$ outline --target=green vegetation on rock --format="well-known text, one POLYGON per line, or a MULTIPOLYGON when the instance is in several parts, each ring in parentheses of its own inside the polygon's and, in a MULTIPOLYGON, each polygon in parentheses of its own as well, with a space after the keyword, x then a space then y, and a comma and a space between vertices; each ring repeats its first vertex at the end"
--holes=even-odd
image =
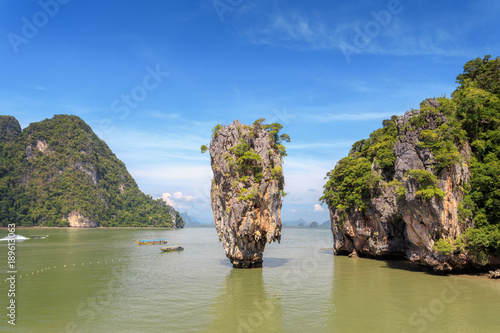
MULTIPOLYGON (((123 226, 140 227, 145 226, 168 227, 182 227, 184 224, 179 214, 162 200, 155 200, 151 197, 142 193, 122 162, 114 155, 106 144, 96 136, 88 125, 76 116, 57 115, 50 119, 31 124, 14 138, 0 140, 0 225, 4 226, 11 222, 21 226, 68 226, 68 216, 77 215, 92 221, 97 225, 112 227, 123 226)), ((7 117, 0 116, 0 128, 3 133, 7 117)))
MULTIPOLYGON (((402 132, 415 131, 418 135, 418 148, 432 152, 431 172, 423 170, 407 170, 407 177, 415 180, 419 187, 415 194, 423 200, 434 198, 438 199, 444 196, 443 190, 439 188, 437 178, 443 171, 458 163, 468 163, 471 177, 464 187, 464 197, 458 208, 458 214, 463 222, 469 221, 474 227, 467 230, 458 241, 477 258, 477 262, 485 262, 489 254, 500 256, 500 57, 493 59, 489 56, 468 61, 465 65, 463 73, 458 76, 456 81, 459 85, 450 98, 442 97, 424 101, 401 130, 402 132), (467 151, 461 149, 467 144, 471 146, 472 156, 467 151)), ((384 182, 386 186, 393 186, 399 197, 404 197, 406 189, 400 179, 394 182, 394 144, 402 133, 398 133, 395 121, 397 117, 384 121, 383 127, 373 132, 368 139, 359 141, 353 145, 348 157, 341 159, 333 170, 327 174, 327 180, 321 200, 337 211, 346 214, 352 209, 366 210, 372 197, 377 195, 377 187, 384 182)), ((448 253, 452 245, 439 240, 435 245, 438 252, 448 253)))
POLYGON ((372 169, 372 163, 377 165, 392 179, 385 179, 388 181, 392 180, 395 158, 393 151, 394 146, 397 139, 397 128, 395 122, 397 117, 393 116, 390 120, 384 120, 382 128, 371 133, 368 139, 358 141, 354 143, 348 157, 341 159, 333 170, 327 174, 328 181, 324 187, 323 195, 319 200, 331 207, 335 207, 340 213, 347 214, 349 210, 356 208, 362 211, 367 209, 369 200, 372 196, 372 192, 379 186, 382 177, 372 169))
POLYGON ((419 186, 418 190, 415 193, 416 196, 419 196, 425 199, 438 198, 444 197, 445 194, 444 191, 437 187, 437 183, 438 181, 437 176, 430 172, 422 169, 414 169, 407 172, 408 177, 415 180, 419 186))
POLYGON ((455 247, 452 243, 452 242, 448 240, 449 241, 444 240, 441 238, 433 245, 432 249, 442 255, 448 255, 452 254, 455 249, 455 247))
MULTIPOLYGON (((290 138, 288 134, 280 133, 283 127, 280 123, 264 124, 266 118, 260 118, 255 121, 252 126, 242 125, 238 125, 238 132, 244 136, 240 138, 239 143, 228 149, 232 154, 226 152, 224 157, 231 169, 231 173, 236 173, 238 179, 232 182, 232 189, 236 189, 240 183, 246 186, 252 186, 251 183, 259 183, 264 175, 264 171, 262 165, 262 158, 257 152, 249 143, 254 140, 259 130, 263 129, 269 133, 271 148, 268 152, 270 157, 274 152, 279 153, 281 159, 286 156, 286 148, 283 142, 290 142, 290 138)), ((238 200, 248 200, 254 198, 258 191, 252 188, 243 187, 239 191, 238 200)), ((275 165, 269 165, 271 179, 280 181, 283 177, 283 170, 281 166, 275 165)), ((212 138, 216 140, 223 125, 217 124, 212 131, 212 138)), ((208 152, 208 146, 204 144, 200 148, 201 153, 208 152)), ((281 187, 280 192, 282 197, 287 196, 281 187)), ((228 172, 227 176, 232 175, 228 172)))

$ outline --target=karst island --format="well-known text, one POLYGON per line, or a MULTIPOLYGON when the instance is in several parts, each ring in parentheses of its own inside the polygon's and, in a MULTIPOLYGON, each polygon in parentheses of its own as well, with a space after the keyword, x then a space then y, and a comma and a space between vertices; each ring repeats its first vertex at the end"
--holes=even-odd
POLYGON ((228 257, 235 268, 252 268, 261 267, 263 262, 263 254, 266 243, 280 241, 281 235, 281 211, 282 203, 281 198, 286 195, 284 191, 284 178, 282 166, 282 158, 287 155, 283 142, 290 142, 288 134, 279 134, 283 126, 277 123, 263 124, 265 119, 259 119, 251 126, 242 124, 237 120, 227 126, 218 125, 214 128, 209 147, 201 145, 201 153, 209 151, 211 159, 211 165, 214 175, 211 186, 211 204, 215 227, 228 257))

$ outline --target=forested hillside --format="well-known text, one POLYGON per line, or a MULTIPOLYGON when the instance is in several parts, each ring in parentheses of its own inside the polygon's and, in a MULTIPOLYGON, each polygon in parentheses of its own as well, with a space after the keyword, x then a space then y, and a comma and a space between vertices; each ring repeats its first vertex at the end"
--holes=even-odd
POLYGON ((142 193, 122 162, 116 157, 105 143, 97 137, 86 123, 76 116, 57 115, 50 119, 31 124, 22 131, 16 119, 10 116, 0 116, 0 226, 6 226, 9 222, 21 226, 107 226, 111 227, 130 226, 183 227, 184 223, 178 212, 161 200, 155 200, 151 197, 142 193))

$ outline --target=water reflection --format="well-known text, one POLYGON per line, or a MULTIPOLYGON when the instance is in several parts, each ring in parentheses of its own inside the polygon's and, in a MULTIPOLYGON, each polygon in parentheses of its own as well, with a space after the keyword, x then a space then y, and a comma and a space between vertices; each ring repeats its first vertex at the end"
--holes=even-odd
POLYGON ((224 286, 220 290, 220 294, 215 300, 212 307, 212 320, 208 327, 208 332, 233 332, 237 333, 258 332, 283 332, 281 319, 282 317, 281 300, 278 295, 268 292, 263 280, 263 269, 252 269, 248 270, 236 269, 231 269, 226 278, 224 286))
MULTIPOLYGON (((266 257, 265 258, 264 256, 263 264, 263 268, 274 268, 286 265, 290 260, 289 258, 266 257)), ((232 263, 226 259, 223 259, 219 261, 220 264, 229 268, 233 267, 232 263)))

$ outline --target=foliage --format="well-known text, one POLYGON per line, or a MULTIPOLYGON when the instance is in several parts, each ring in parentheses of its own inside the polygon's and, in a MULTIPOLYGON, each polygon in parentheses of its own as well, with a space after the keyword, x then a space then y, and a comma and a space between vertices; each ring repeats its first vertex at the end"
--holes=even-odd
MULTIPOLYGON (((285 146, 281 143, 286 142, 290 142, 290 138, 288 134, 279 134, 284 125, 277 123, 268 124, 262 125, 262 128, 269 132, 272 141, 272 145, 280 154, 281 159, 287 155, 285 146)), ((259 125, 266 119, 262 118, 254 122, 254 126, 259 125)))
POLYGON ((346 213, 353 208, 357 208, 363 211, 367 209, 367 202, 371 197, 371 191, 377 188, 378 185, 382 178, 372 170, 372 163, 377 163, 383 170, 383 174, 388 180, 393 177, 395 158, 393 151, 394 146, 397 139, 397 128, 395 122, 397 117, 393 116, 391 119, 383 121, 383 127, 371 133, 368 139, 362 140, 354 143, 348 157, 341 159, 333 170, 327 174, 328 180, 324 187, 323 195, 320 199, 322 202, 334 207, 341 213, 346 213))
POLYGON ((443 255, 450 255, 454 252, 455 248, 456 247, 452 244, 451 240, 444 240, 441 238, 433 245, 432 250, 437 252, 443 255))
POLYGON ((398 117, 394 116, 390 119, 382 121, 383 127, 371 133, 368 139, 361 140, 353 144, 352 148, 349 155, 357 157, 365 157, 371 162, 375 162, 382 168, 385 173, 392 175, 394 169, 395 157, 393 150, 395 144, 397 140, 397 127, 395 121, 398 117))
POLYGON ((256 188, 252 188, 249 190, 246 188, 244 188, 240 190, 240 196, 239 194, 238 199, 239 201, 248 200, 253 200, 257 195, 258 197, 258 189, 256 188))
POLYGON ((491 59, 491 56, 486 56, 482 59, 477 58, 466 63, 464 67, 464 72, 457 77, 457 83, 461 84, 453 94, 453 98, 457 101, 457 118, 461 123, 473 152, 473 156, 469 162, 471 178, 467 185, 463 201, 459 207, 459 213, 462 220, 473 219, 475 228, 467 230, 464 236, 464 242, 472 253, 476 254, 478 262, 486 262, 488 253, 500 256, 500 163, 500 58, 491 59))
POLYGON ((239 143, 235 146, 229 149, 231 150, 237 158, 236 162, 238 174, 242 176, 245 175, 253 175, 254 179, 258 182, 260 182, 262 175, 262 168, 261 164, 262 160, 259 154, 243 139, 241 139, 239 143))
POLYGON ((375 176, 374 172, 371 169, 371 162, 365 157, 357 157, 349 156, 340 160, 334 169, 328 175, 329 179, 324 187, 324 191, 323 195, 320 199, 323 203, 327 203, 330 207, 334 207, 341 213, 346 212, 355 207, 362 211, 368 209, 367 201, 371 198, 370 191, 378 186, 380 178, 375 176))
POLYGON ((395 188, 395 192, 397 193, 398 197, 398 199, 404 199, 406 194, 406 188, 402 183, 401 181, 397 179, 394 179, 385 185, 389 187, 392 186, 395 188))
POLYGON ((220 124, 217 124, 212 130, 212 134, 213 138, 217 138, 219 130, 223 128, 224 127, 220 124))
POLYGON ((477 262, 483 265, 487 263, 487 258, 488 254, 492 254, 500 258, 500 230, 498 226, 491 225, 486 227, 476 228, 470 228, 462 235, 462 239, 463 239, 470 253, 475 254, 475 258, 477 262))
POLYGON ((208 149, 207 145, 203 144, 203 146, 202 144, 200 148, 201 152, 201 153, 205 153, 209 150, 208 149))
POLYGON ((4 226, 10 222, 15 222, 20 226, 67 226, 68 222, 65 218, 70 212, 77 212, 103 226, 151 226, 172 227, 174 217, 179 226, 183 226, 182 218, 162 200, 156 200, 141 192, 121 161, 117 159, 105 143, 94 134, 88 125, 76 116, 57 115, 50 119, 31 124, 13 142, 0 142, 0 191, 2 195, 0 202, 0 224, 4 226))
POLYGON ((421 197, 425 199, 438 198, 444 197, 445 192, 438 188, 437 183, 438 181, 437 176, 430 172, 422 169, 414 169, 407 172, 408 177, 416 180, 416 182, 420 185, 415 195, 421 197))
POLYGON ((283 174, 283 170, 281 166, 276 166, 272 169, 271 170, 271 178, 275 180, 279 180, 282 176, 283 174))
POLYGON ((493 61, 490 55, 486 55, 483 59, 478 58, 471 60, 464 65, 464 72, 457 76, 457 81, 455 82, 460 84, 456 92, 459 92, 463 89, 473 85, 477 86, 477 88, 490 92, 497 95, 500 95, 500 57, 496 57, 493 61))

